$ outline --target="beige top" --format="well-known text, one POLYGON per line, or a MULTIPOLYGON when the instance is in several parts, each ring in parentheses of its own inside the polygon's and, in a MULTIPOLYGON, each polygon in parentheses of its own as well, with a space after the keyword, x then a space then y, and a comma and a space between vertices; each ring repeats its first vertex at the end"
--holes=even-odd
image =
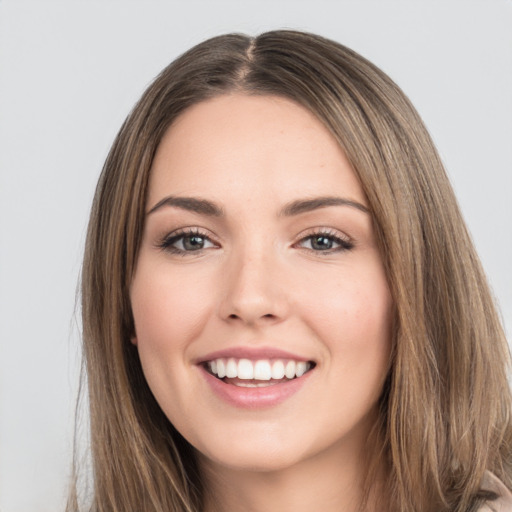
POLYGON ((491 501, 479 509, 479 512, 512 512, 512 492, 493 474, 487 471, 482 484, 482 488, 496 493, 499 497, 497 500, 491 501))

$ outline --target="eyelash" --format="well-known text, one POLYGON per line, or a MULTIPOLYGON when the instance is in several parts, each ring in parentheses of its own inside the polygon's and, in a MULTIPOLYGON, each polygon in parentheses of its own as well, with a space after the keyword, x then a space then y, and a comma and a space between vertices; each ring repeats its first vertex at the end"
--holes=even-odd
MULTIPOLYGON (((160 249, 177 255, 186 256, 195 253, 200 253, 208 248, 201 248, 194 250, 186 250, 180 249, 174 246, 178 241, 183 240, 188 237, 190 238, 197 237, 216 245, 209 235, 197 228, 190 228, 174 232, 164 237, 156 246, 160 249)), ((331 242, 339 246, 325 250, 316 250, 312 248, 301 247, 305 250, 319 254, 329 254, 351 250, 354 246, 353 242, 346 238, 341 237, 334 231, 327 229, 321 229, 311 232, 299 239, 294 245, 298 245, 307 241, 311 243, 315 239, 325 238, 331 242)))
POLYGON ((199 253, 203 251, 203 248, 190 251, 180 249, 174 246, 175 243, 187 237, 198 237, 208 241, 214 243, 209 236, 198 228, 190 228, 186 229, 183 229, 172 233, 164 237, 157 245, 158 248, 164 251, 183 256, 194 253, 199 253))
POLYGON ((332 254, 334 253, 348 251, 354 248, 354 243, 347 237, 343 237, 338 234, 338 232, 328 229, 319 229, 310 231, 306 236, 302 236, 298 242, 295 245, 308 241, 312 242, 315 239, 324 238, 334 243, 338 244, 338 247, 325 250, 316 250, 312 248, 303 248, 309 251, 319 254, 332 254))

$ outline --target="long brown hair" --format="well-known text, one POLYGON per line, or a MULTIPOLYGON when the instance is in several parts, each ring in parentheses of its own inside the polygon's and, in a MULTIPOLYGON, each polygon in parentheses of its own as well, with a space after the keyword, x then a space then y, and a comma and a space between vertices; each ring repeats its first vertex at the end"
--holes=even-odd
MULTIPOLYGON (((368 200, 395 307, 392 365, 380 402, 380 418, 373 431, 382 448, 370 465, 388 464, 386 487, 392 511, 473 511, 483 499, 478 492, 485 469, 497 475, 508 487, 512 487, 512 449, 511 394, 507 379, 509 356, 507 343, 482 270, 439 157, 420 118, 403 93, 383 72, 347 47, 315 35, 292 31, 272 31, 253 38, 236 34, 220 36, 197 45, 168 66, 149 87, 123 125, 111 149, 97 187, 88 230, 82 280, 83 342, 89 396, 93 472, 92 511, 200 511, 204 493, 193 450, 172 426, 154 400, 143 375, 136 348, 129 341, 134 329, 128 294, 143 230, 149 173, 158 144, 170 124, 190 106, 211 97, 234 92, 288 97, 313 112, 335 136, 360 180, 368 200)), ((68 511, 78 510, 75 490, 69 500, 68 511)))

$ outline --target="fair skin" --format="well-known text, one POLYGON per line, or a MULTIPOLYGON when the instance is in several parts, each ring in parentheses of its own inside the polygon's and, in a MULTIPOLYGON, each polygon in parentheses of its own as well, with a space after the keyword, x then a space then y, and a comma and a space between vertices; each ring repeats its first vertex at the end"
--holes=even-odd
POLYGON ((168 130, 158 148, 151 172, 145 229, 130 293, 136 330, 134 338, 148 384, 166 416, 195 448, 208 490, 206 511, 254 512, 355 511, 359 505, 365 468, 365 444, 376 415, 376 404, 389 368, 392 302, 364 193, 344 153, 325 127, 306 109, 282 97, 230 94, 206 101, 189 108, 168 130), (224 377, 220 366, 230 366, 232 373, 224 377), (282 376, 285 367, 297 373, 282 376))

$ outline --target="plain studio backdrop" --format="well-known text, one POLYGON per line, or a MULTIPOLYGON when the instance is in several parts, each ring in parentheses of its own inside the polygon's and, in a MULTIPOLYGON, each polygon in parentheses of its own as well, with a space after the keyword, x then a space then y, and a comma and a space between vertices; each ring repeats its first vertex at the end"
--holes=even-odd
POLYGON ((75 303, 86 225, 95 185, 109 148, 126 115, 152 78, 179 54, 205 38, 227 32, 243 32, 253 35, 270 29, 293 28, 316 32, 345 44, 370 59, 391 76, 409 96, 424 119, 440 151, 504 317, 510 341, 512 327, 512 1, 508 0, 425 0, 381 1, 316 0, 138 1, 0 2, 0 490, 1 512, 51 512, 63 510, 73 448, 72 439, 79 372, 79 309, 75 303))

